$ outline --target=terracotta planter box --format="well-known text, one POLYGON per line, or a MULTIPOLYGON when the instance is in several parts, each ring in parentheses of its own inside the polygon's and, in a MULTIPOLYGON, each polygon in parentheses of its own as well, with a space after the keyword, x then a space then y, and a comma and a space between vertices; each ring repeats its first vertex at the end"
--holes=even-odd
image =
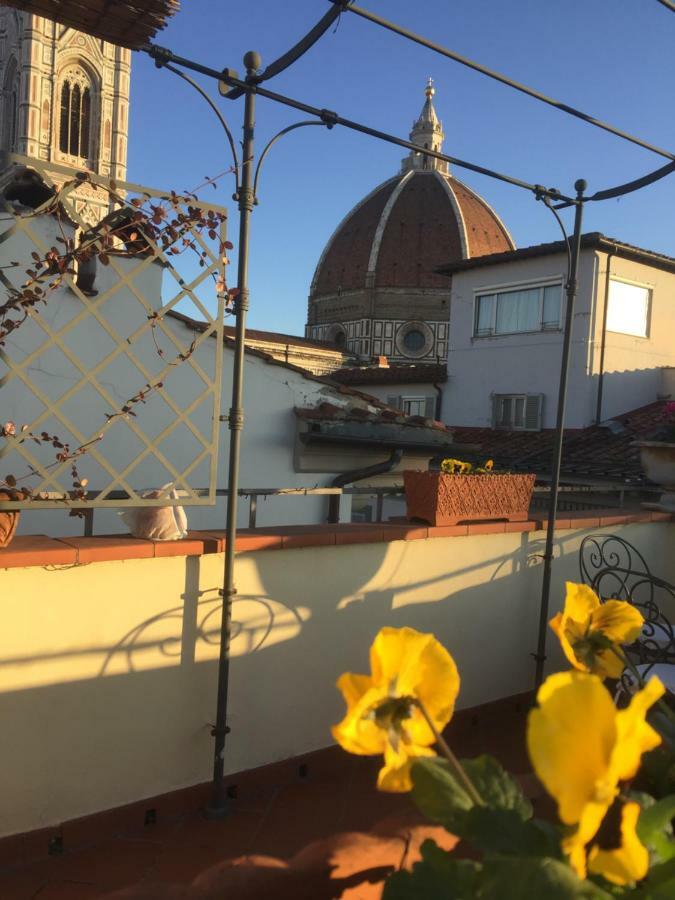
POLYGON ((528 517, 530 503, 536 476, 532 474, 452 475, 437 472, 404 471, 404 484, 408 519, 422 519, 430 525, 450 525, 477 520, 525 521, 528 517))
MULTIPOLYGON (((19 521, 20 513, 18 510, 14 511, 0 510, 0 549, 7 547, 11 541, 15 533, 19 521)), ((0 500, 15 500, 17 496, 6 491, 0 491, 0 500)))

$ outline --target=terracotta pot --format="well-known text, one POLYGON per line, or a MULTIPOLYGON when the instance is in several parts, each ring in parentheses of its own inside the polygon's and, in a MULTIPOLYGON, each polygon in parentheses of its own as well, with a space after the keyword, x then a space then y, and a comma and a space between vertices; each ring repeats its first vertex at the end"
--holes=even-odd
POLYGON ((451 475, 438 472, 404 471, 404 484, 408 518, 420 519, 431 525, 450 525, 477 520, 492 520, 525 521, 528 517, 530 503, 536 475, 529 474, 451 475))
MULTIPOLYGON (((20 511, 16 510, 0 510, 0 549, 7 547, 11 541, 16 531, 20 516, 20 511)), ((17 499, 17 495, 7 491, 0 491, 0 500, 10 500, 17 499)))

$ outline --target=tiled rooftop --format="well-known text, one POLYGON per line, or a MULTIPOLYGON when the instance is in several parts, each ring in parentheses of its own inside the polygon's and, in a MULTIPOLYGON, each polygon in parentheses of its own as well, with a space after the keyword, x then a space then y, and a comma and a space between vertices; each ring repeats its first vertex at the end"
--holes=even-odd
POLYGON ((387 384, 412 383, 446 382, 448 377, 446 364, 421 364, 392 364, 387 366, 347 367, 335 371, 330 374, 330 379, 344 384, 360 386, 387 384))
MULTIPOLYGON (((566 430, 563 447, 562 472, 568 475, 589 476, 620 481, 639 482, 643 480, 639 448, 633 445, 635 441, 645 439, 663 424, 665 402, 657 401, 612 419, 605 425, 566 430)), ((480 444, 480 455, 493 458, 497 466, 545 474, 550 472, 555 434, 554 429, 545 429, 538 432, 526 431, 511 431, 486 428, 452 426, 456 443, 480 444)))
MULTIPOLYGON (((221 821, 207 821, 202 811, 210 796, 210 785, 204 785, 28 835, 0 841, 0 897, 4 900, 93 900, 109 896, 110 900, 158 900, 181 897, 196 900, 249 900, 272 897, 276 900, 320 900, 340 897, 362 900, 380 898, 382 878, 396 867, 411 865, 418 856, 420 842, 430 836, 451 850, 456 840, 441 829, 432 827, 420 817, 407 795, 377 793, 374 784, 380 759, 351 756, 336 747, 231 778, 228 783, 235 796, 230 815, 221 821), (62 851, 49 856, 48 846, 62 851), (223 864, 227 860, 239 860, 236 866, 223 864)), ((527 695, 457 713, 445 734, 460 757, 490 752, 521 779, 527 792, 536 799, 541 795, 530 775, 524 748, 524 719, 528 706, 527 695)))

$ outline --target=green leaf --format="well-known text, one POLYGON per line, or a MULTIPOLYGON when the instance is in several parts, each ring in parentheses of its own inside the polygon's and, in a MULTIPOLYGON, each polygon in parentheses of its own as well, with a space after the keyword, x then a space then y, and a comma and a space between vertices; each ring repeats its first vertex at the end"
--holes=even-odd
POLYGON ((487 854, 541 856, 561 858, 560 843, 560 829, 547 823, 531 820, 532 808, 517 784, 497 761, 486 755, 462 763, 486 805, 475 806, 448 762, 438 758, 424 758, 415 762, 412 770, 413 798, 422 812, 432 820, 487 854))
POLYGON ((417 759, 410 770, 413 783, 412 797, 417 806, 431 821, 441 824, 451 832, 461 837, 466 812, 473 807, 473 802, 463 787, 459 785, 448 762, 438 757, 417 759))
POLYGON ((486 807, 473 807, 466 815, 461 836, 475 848, 486 854, 507 856, 520 855, 532 857, 550 857, 562 859, 561 842, 561 827, 539 820, 523 821, 515 810, 493 809, 486 807))
POLYGON ((645 882, 642 882, 637 890, 630 894, 631 900, 671 900, 675 894, 675 858, 668 861, 652 867, 645 882))
POLYGON ((549 858, 522 858, 494 860, 485 863, 480 892, 477 896, 484 900, 554 900, 605 900, 611 896, 601 888, 587 881, 581 881, 565 863, 549 858))
MULTIPOLYGON (((444 758, 419 758, 412 767, 413 790, 412 796, 421 811, 433 821, 442 824, 450 831, 461 837, 466 812, 475 805, 463 785, 459 782, 450 764, 444 758)), ((494 758, 484 755, 474 759, 462 761, 462 765, 488 808, 512 811, 518 820, 526 820, 532 816, 532 808, 519 786, 494 758)))
POLYGON ((443 851, 430 839, 422 844, 421 850, 422 860, 413 865, 412 871, 399 871, 390 876, 385 883, 382 900, 468 900, 480 896, 478 887, 481 868, 478 863, 454 858, 451 852, 443 851))
POLYGON ((655 851, 660 861, 667 861, 675 857, 675 841, 673 837, 672 820, 675 815, 675 795, 670 795, 641 810, 637 826, 637 834, 642 843, 651 850, 655 851))
POLYGON ((515 811, 522 820, 531 819, 533 810, 531 804, 524 795, 519 785, 497 760, 487 755, 482 755, 474 759, 462 760, 461 763, 486 805, 492 808, 515 811))

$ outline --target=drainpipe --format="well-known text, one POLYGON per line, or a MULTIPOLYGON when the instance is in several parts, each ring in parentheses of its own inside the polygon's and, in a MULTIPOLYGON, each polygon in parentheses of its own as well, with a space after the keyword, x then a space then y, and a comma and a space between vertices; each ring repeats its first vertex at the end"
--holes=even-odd
MULTIPOLYGON (((329 485, 333 487, 342 487, 348 484, 363 480, 369 477, 390 472, 401 461, 403 454, 403 449, 394 449, 387 461, 366 467, 349 471, 335 476, 329 485)), ((333 524, 339 522, 340 499, 341 494, 329 495, 328 512, 327 522, 333 524)))
POLYGON ((435 407, 435 420, 438 422, 442 422, 442 389, 437 383, 433 383, 432 386, 437 391, 437 395, 435 407))
POLYGON ((613 245, 607 256, 606 280, 605 283, 603 316, 600 351, 599 374, 595 424, 598 425, 602 422, 602 410, 604 367, 604 363, 606 343, 609 292, 611 272, 611 260, 616 251, 616 246, 613 245))

